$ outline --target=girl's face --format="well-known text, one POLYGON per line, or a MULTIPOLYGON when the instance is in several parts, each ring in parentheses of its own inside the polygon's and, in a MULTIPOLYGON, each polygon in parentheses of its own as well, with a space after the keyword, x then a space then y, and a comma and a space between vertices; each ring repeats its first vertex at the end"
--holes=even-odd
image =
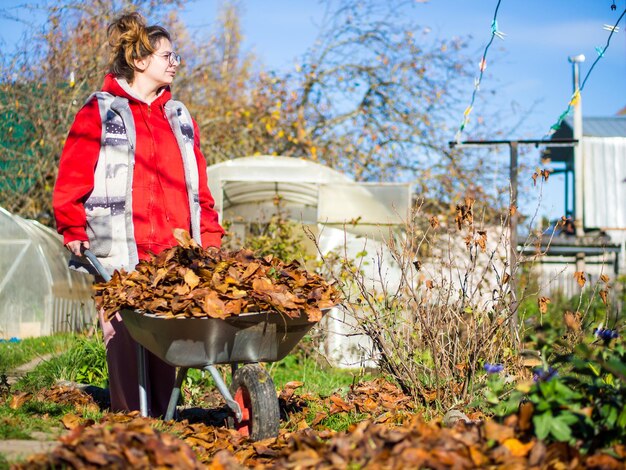
POLYGON ((172 84, 177 68, 180 63, 180 56, 173 52, 171 42, 165 38, 161 38, 156 51, 151 55, 143 59, 136 61, 136 65, 143 72, 134 72, 142 74, 144 79, 147 79, 154 84, 155 89, 172 84))

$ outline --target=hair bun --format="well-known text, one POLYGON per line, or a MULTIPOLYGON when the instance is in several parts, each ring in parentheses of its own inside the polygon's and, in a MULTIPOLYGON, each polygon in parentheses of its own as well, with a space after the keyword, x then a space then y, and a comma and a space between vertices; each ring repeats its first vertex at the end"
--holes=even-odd
POLYGON ((139 12, 132 12, 119 17, 109 25, 107 32, 109 43, 111 47, 116 48, 122 47, 124 45, 133 44, 140 40, 142 30, 145 30, 146 22, 139 12))
POLYGON ((128 79, 133 77, 134 71, 136 70, 135 61, 146 57, 154 53, 158 47, 158 38, 170 39, 169 33, 163 28, 157 25, 148 26, 145 19, 139 12, 134 11, 125 13, 115 19, 107 28, 107 36, 110 49, 110 55, 109 62, 111 70, 116 76, 121 76, 128 79))
POLYGON ((146 21, 140 13, 136 12, 131 12, 122 15, 109 25, 107 32, 109 44, 111 47, 111 57, 113 58, 119 55, 123 55, 127 63, 133 68, 133 59, 138 59, 142 57, 142 50, 153 52, 154 49, 150 42, 148 35, 146 21))

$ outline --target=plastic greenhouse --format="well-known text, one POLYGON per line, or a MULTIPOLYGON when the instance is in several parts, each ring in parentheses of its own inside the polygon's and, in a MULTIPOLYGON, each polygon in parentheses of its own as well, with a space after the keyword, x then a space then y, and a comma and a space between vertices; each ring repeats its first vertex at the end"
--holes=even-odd
POLYGON ((95 307, 91 295, 92 277, 69 269, 67 265, 69 254, 63 246, 60 235, 35 221, 24 219, 0 208, 0 339, 35 337, 63 331, 76 331, 92 325, 96 317, 95 307))
MULTIPOLYGON (((386 274, 386 281, 392 286, 401 276, 400 269, 387 251, 384 241, 389 235, 390 228, 398 228, 408 220, 412 189, 408 183, 357 183, 344 174, 323 165, 304 159, 276 156, 256 156, 235 159, 209 166, 207 172, 209 185, 221 218, 231 223, 229 232, 244 245, 250 224, 267 222, 276 211, 276 197, 280 198, 281 212, 289 219, 304 225, 315 235, 321 252, 325 254, 333 250, 339 250, 355 258, 364 252, 368 252, 373 276, 381 268, 386 274)), ((325 316, 326 337, 325 352, 335 364, 345 366, 371 365, 371 345, 365 337, 354 336, 353 321, 341 308, 335 308, 325 316)))

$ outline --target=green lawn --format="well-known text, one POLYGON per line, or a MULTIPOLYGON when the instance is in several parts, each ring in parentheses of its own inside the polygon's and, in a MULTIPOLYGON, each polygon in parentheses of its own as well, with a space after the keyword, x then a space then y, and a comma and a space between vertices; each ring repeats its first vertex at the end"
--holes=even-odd
POLYGON ((28 338, 15 342, 0 342, 0 374, 5 374, 18 366, 26 363, 36 358, 49 354, 57 353, 68 349, 76 340, 76 335, 67 333, 44 337, 34 338, 28 338))

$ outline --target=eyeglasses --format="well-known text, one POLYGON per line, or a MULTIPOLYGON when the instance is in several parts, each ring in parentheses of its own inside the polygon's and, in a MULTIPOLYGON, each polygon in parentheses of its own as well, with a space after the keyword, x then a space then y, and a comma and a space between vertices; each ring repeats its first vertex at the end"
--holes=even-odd
POLYGON ((159 54, 154 54, 157 55, 163 58, 168 60, 169 64, 172 66, 176 66, 180 64, 181 62, 181 56, 178 54, 174 52, 167 52, 169 53, 159 54))

